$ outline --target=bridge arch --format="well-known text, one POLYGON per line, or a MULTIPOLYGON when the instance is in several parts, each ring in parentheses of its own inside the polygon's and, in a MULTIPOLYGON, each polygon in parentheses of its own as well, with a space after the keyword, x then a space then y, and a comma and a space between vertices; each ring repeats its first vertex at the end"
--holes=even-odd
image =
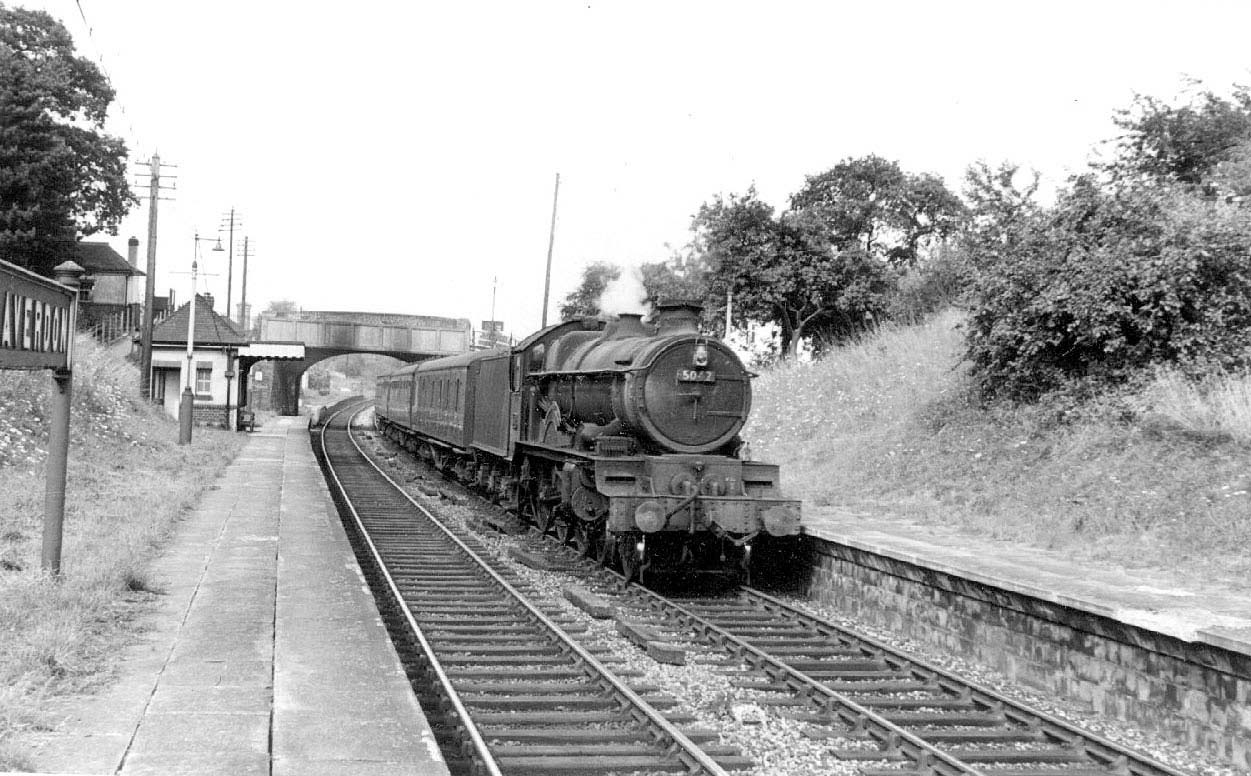
MULTIPOLYGON (((271 395, 272 408, 283 415, 298 415, 302 376, 309 367, 318 362, 332 357, 354 353, 385 355, 410 363, 469 351, 471 345, 472 329, 469 320, 429 316, 341 311, 301 311, 297 313, 275 315, 263 314, 260 318, 260 339, 264 342, 303 343, 304 358, 275 361, 274 380, 271 395)), ((251 365, 240 363, 241 383, 246 384, 246 374, 251 365)))

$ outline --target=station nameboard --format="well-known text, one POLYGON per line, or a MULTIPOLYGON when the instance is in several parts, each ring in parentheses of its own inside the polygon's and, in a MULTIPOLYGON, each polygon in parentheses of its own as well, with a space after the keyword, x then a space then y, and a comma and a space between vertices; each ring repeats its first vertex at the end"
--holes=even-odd
POLYGON ((7 262, 0 261, 0 369, 54 369, 67 368, 74 323, 72 313, 75 293, 67 287, 7 262))

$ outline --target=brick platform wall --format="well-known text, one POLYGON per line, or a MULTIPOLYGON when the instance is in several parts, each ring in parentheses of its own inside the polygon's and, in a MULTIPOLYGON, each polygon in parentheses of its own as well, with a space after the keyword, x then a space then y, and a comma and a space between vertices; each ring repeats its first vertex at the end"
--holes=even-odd
POLYGON ((1096 712, 1158 732, 1172 740, 1207 750, 1240 767, 1251 767, 1251 657, 1213 646, 1179 640, 1107 618, 847 546, 817 540, 811 597, 861 620, 937 648, 958 653, 997 670, 1019 683, 1089 703, 1096 712))
POLYGON ((194 425, 227 428, 227 411, 225 405, 197 404, 193 408, 192 416, 194 425))

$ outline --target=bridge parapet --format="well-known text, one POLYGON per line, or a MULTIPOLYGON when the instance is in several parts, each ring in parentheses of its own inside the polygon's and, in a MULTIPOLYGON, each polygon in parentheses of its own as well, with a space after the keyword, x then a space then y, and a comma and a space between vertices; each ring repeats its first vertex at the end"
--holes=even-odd
POLYGON ((355 352, 385 353, 389 355, 408 353, 427 357, 463 353, 470 349, 472 329, 468 320, 427 316, 331 311, 305 311, 288 315, 262 315, 260 319, 261 340, 303 342, 308 348, 323 348, 355 352))

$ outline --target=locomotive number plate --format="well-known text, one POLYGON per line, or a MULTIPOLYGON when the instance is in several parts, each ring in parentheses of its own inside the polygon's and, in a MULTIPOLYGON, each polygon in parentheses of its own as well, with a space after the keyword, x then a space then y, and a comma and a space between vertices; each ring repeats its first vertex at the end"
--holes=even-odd
POLYGON ((681 382, 716 383, 716 373, 712 370, 679 369, 677 372, 677 380, 681 382))

